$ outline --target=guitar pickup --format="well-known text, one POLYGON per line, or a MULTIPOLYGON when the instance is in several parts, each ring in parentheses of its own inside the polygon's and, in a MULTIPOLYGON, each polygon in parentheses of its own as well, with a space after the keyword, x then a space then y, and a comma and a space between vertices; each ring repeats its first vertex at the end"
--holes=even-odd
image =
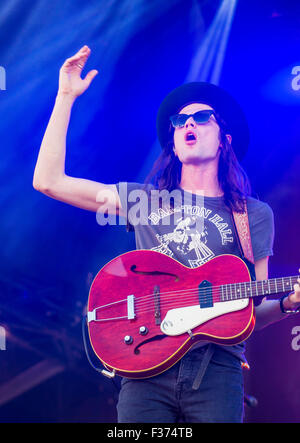
POLYGON ((199 302, 200 308, 209 308, 213 307, 212 285, 209 281, 205 280, 204 280, 199 284, 198 288, 199 302))

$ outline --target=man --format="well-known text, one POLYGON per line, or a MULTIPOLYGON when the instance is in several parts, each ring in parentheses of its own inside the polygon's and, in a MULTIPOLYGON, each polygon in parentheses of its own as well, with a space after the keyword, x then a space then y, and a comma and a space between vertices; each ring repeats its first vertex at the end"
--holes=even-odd
MULTIPOLYGON (((137 248, 160 250, 189 267, 196 267, 221 254, 243 255, 232 217, 233 213, 243 213, 245 200, 249 219, 254 263, 244 257, 253 279, 263 280, 268 278, 268 258, 272 253, 273 231, 273 215, 269 206, 251 197, 248 179, 237 161, 244 155, 247 144, 247 126, 243 114, 235 100, 219 87, 205 83, 195 83, 183 85, 170 93, 161 104, 157 118, 157 128, 159 140, 162 146, 162 154, 154 170, 154 187, 132 183, 111 185, 70 177, 65 174, 65 142, 73 101, 86 90, 97 73, 94 69, 82 79, 80 75, 91 50, 85 45, 77 54, 66 60, 60 71, 59 88, 54 108, 42 142, 34 176, 33 187, 51 197, 88 210, 97 211, 101 210, 124 215, 135 231, 137 248), (131 191, 146 191, 148 198, 142 217, 150 223, 135 223, 131 215, 132 203, 128 197, 131 191), (153 190, 177 192, 172 202, 161 199, 159 206, 151 206, 153 190), (106 199, 99 203, 99 195, 105 192, 106 199), (165 215, 170 216, 165 224, 165 215)), ((243 415, 243 380, 241 366, 246 363, 243 343, 232 346, 218 346, 203 342, 196 345, 178 362, 165 372, 149 379, 135 380, 123 379, 117 408, 119 422, 241 422, 243 415)), ((256 309, 256 326, 260 328, 289 316, 284 312, 297 311, 300 305, 300 285, 296 284, 293 292, 279 301, 263 301, 256 309)))

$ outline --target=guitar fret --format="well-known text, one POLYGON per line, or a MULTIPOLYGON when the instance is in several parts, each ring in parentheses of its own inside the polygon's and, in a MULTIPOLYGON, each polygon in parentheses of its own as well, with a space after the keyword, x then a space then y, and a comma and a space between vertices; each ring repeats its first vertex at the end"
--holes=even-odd
POLYGON ((275 294, 293 290, 293 285, 297 280, 297 276, 291 276, 289 277, 285 277, 270 279, 266 280, 234 283, 229 283, 220 286, 220 293, 222 301, 228 301, 246 298, 252 298, 256 296, 261 296, 275 294))
POLYGON ((287 278, 289 277, 284 278, 283 276, 282 281, 282 292, 289 291, 287 290, 292 290, 293 288, 292 281, 292 277, 287 278))
POLYGON ((238 292, 237 297, 237 298, 241 298, 241 285, 239 282, 239 288, 237 288, 237 294, 238 292))
POLYGON ((223 301, 226 301, 226 285, 223 285, 222 293, 223 299, 223 301))
POLYGON ((250 291, 251 287, 250 281, 247 285, 247 296, 250 297, 251 297, 251 289, 250 291))

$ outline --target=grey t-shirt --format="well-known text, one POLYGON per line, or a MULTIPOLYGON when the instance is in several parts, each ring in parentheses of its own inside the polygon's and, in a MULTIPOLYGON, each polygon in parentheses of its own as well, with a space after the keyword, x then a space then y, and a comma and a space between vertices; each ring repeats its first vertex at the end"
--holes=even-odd
MULTIPOLYGON (((175 190, 170 194, 166 191, 160 192, 152 187, 145 188, 144 184, 120 182, 117 186, 123 211, 126 215, 127 225, 133 228, 135 233, 136 249, 150 249, 163 253, 192 268, 202 265, 214 257, 223 254, 231 254, 241 257, 241 253, 234 227, 231 212, 225 204, 223 197, 205 197, 189 193, 179 188, 175 190)), ((249 196, 247 204, 252 245, 255 261, 273 254, 274 224, 273 213, 269 205, 249 196)), ((244 343, 232 346, 224 346, 224 348, 245 361, 244 352, 244 343)), ((254 267, 247 263, 252 279, 255 279, 254 267)))

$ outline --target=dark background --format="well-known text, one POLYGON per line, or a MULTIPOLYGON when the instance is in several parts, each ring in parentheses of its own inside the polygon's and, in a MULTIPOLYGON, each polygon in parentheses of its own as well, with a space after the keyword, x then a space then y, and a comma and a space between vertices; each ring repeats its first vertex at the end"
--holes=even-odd
MULTIPOLYGON (((118 386, 95 371, 87 362, 82 341, 81 322, 92 278, 108 260, 134 247, 133 234, 126 234, 124 226, 98 226, 94 214, 48 198, 32 189, 32 178, 40 144, 54 103, 58 82, 58 71, 64 60, 86 43, 93 51, 85 70, 96 68, 100 72, 87 92, 75 103, 69 130, 66 169, 69 175, 110 183, 143 180, 158 151, 155 130, 155 116, 162 98, 173 88, 183 83, 219 9, 222 1, 184 0, 153 1, 139 0, 100 0, 80 1, 4 0, 0 7, 0 65, 6 70, 6 90, 0 90, 0 175, 1 179, 0 272, 0 324, 6 332, 6 349, 0 351, 0 422, 114 422, 118 386)), ((250 148, 243 164, 252 182, 254 194, 274 209, 276 232, 274 255, 270 260, 270 277, 295 275, 299 269, 300 121, 300 82, 292 89, 292 68, 300 65, 300 9, 297 1, 237 1, 218 83, 232 93, 242 105, 249 121, 251 136, 250 148)), ((245 409, 245 422, 300 422, 299 352, 292 348, 293 328, 300 325, 300 316, 295 316, 254 334, 249 339, 247 355, 251 368, 245 375, 247 393, 256 397, 258 406, 245 409)))

